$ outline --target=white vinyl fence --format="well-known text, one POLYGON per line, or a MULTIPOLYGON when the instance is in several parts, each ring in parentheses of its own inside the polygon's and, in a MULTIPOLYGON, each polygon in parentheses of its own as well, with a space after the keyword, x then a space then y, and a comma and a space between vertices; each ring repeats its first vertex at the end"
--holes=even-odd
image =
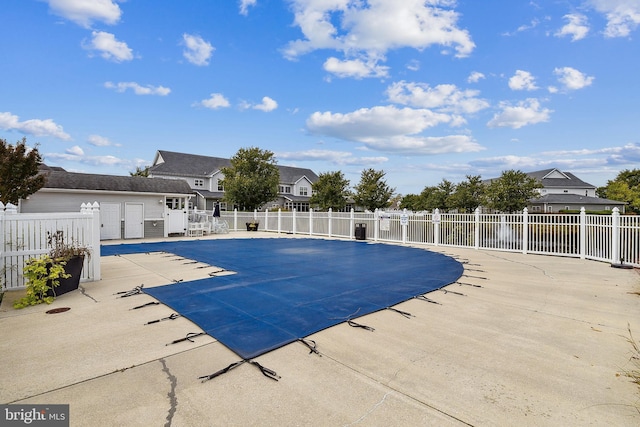
POLYGON ((586 214, 583 208, 579 214, 529 214, 527 209, 515 214, 483 214, 478 210, 472 214, 440 213, 437 209, 432 213, 386 212, 379 211, 368 213, 274 211, 254 212, 223 212, 222 216, 229 223, 232 230, 244 230, 246 222, 258 220, 260 230, 272 232, 323 236, 354 239, 356 228, 365 228, 366 239, 374 241, 461 247, 572 257, 590 259, 618 264, 622 263, 640 267, 640 217, 635 215, 621 215, 615 207, 611 215, 586 214))
POLYGON ((62 230, 66 243, 72 243, 88 248, 90 252, 90 257, 85 258, 81 281, 89 281, 100 280, 100 217, 99 206, 96 202, 92 204, 83 204, 80 213, 19 214, 13 205, 5 206, 0 203, 0 279, 2 283, 1 290, 7 290, 24 288, 26 284, 23 275, 23 270, 25 262, 32 257, 36 257, 49 253, 48 236, 62 230))

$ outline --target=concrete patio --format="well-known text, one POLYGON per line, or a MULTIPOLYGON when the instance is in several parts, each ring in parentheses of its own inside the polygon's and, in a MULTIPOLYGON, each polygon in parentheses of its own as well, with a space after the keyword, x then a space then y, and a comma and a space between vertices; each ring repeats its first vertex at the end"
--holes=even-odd
MULTIPOLYGON (((81 284, 81 290, 60 297, 51 305, 14 310, 11 305, 21 292, 6 292, 0 308, 0 326, 3 338, 0 344, 0 403, 69 404, 71 426, 282 426, 499 425, 572 426, 595 425, 640 426, 640 390, 624 373, 634 368, 628 328, 640 338, 640 275, 637 270, 615 269, 604 263, 576 259, 438 247, 424 247, 453 256, 465 264, 465 275, 456 283, 427 295, 436 304, 414 298, 395 307, 412 315, 409 319, 389 309, 361 317, 356 321, 374 328, 374 332, 341 324, 308 337, 317 343, 318 356, 301 343, 293 343, 254 359, 279 375, 279 382, 266 377, 249 362, 204 383, 199 379, 241 359, 210 336, 199 336, 190 341, 168 344, 200 329, 185 318, 146 324, 174 313, 163 304, 134 308, 155 300, 146 294, 123 298, 116 294, 143 284, 148 287, 206 277, 218 267, 200 265, 162 253, 102 257, 102 281, 81 284), (70 307, 65 313, 46 314, 47 309, 70 307)), ((241 232, 204 238, 293 238, 279 234, 241 232)))

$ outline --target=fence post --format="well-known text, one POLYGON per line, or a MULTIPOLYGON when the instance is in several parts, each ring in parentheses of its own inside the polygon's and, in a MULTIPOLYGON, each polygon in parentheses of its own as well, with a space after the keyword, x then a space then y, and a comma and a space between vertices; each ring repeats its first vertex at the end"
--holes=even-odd
POLYGON ((612 235, 611 242, 612 242, 611 253, 611 263, 616 264, 621 263, 620 254, 620 219, 619 208, 615 207, 612 212, 612 227, 611 231, 612 235))
POLYGON ((523 254, 527 254, 528 250, 528 209, 526 206, 523 210, 522 229, 522 252, 523 254))
POLYGON ((579 228, 580 256, 581 260, 586 258, 586 211, 584 207, 581 207, 580 212, 579 221, 579 228))
POLYGON ((439 246, 440 236, 440 216, 439 209, 437 208, 436 207, 432 215, 432 221, 434 228, 434 244, 435 246, 439 246))
POLYGON ((294 208, 292 212, 292 234, 295 235, 296 233, 296 216, 297 210, 294 208))
POLYGON ((236 208, 234 208, 234 216, 233 227, 234 231, 237 231, 238 229, 238 209, 236 208))
POLYGON ((349 226, 350 239, 354 239, 355 237, 355 212, 353 208, 352 207, 350 214, 350 228, 349 226))
POLYGON ((481 208, 477 207, 474 212, 474 249, 478 250, 480 246, 480 209, 481 208))
POLYGON ((278 209, 277 226, 277 232, 280 233, 281 233, 282 226, 282 212, 281 208, 278 209))
POLYGON ((401 222, 402 240, 402 244, 406 244, 407 240, 407 236, 408 232, 407 232, 409 220, 408 222, 408 215, 407 210, 405 207, 401 216, 401 222))
POLYGON ((380 222, 379 214, 379 210, 377 207, 374 212, 374 241, 378 241, 379 237, 379 220, 380 222))
POLYGON ((264 228, 263 226, 264 231, 269 231, 268 228, 268 216, 269 210, 267 207, 265 210, 265 214, 264 223, 265 221, 264 228))
POLYGON ((100 206, 98 202, 94 201, 93 205, 90 206, 92 217, 92 255, 91 260, 93 264, 93 280, 97 281, 101 280, 101 256, 100 233, 101 229, 100 212, 100 206))
POLYGON ((329 208, 328 211, 328 237, 331 237, 332 235, 332 208, 329 208))
POLYGON ((311 207, 309 210, 309 235, 312 236, 313 234, 313 210, 311 207))

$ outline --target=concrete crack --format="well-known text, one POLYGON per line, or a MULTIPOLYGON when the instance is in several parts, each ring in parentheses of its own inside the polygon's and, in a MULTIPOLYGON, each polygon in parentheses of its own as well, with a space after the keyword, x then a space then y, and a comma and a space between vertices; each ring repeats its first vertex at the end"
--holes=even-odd
POLYGON ((87 295, 86 290, 83 286, 79 286, 80 291, 82 295, 87 297, 94 301, 95 303, 99 302, 97 300, 88 294, 87 295))
POLYGON ((346 426, 351 426, 359 423, 369 416, 372 413, 381 405, 383 404, 387 397, 389 395, 393 392, 389 391, 384 395, 380 401, 376 403, 373 407, 358 419, 355 421, 349 424, 345 425, 346 426))
POLYGON ((171 388, 167 395, 169 398, 170 404, 170 408, 166 418, 166 422, 163 427, 170 427, 177 408, 178 401, 176 396, 177 378, 172 374, 168 368, 164 359, 159 359, 159 360, 163 367, 163 372, 165 372, 170 382, 171 388))

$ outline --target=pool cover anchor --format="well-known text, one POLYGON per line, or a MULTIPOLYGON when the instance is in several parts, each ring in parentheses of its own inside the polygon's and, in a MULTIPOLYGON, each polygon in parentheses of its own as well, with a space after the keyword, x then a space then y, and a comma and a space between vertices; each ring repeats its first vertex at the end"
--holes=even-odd
POLYGON ((162 318, 150 321, 144 324, 147 325, 158 323, 162 321, 169 320, 174 320, 177 318, 181 317, 181 315, 177 313, 174 313, 169 316, 162 318))
POLYGON ((467 296, 464 294, 459 292, 448 290, 443 288, 439 290, 445 293, 445 294, 450 293, 451 293, 462 296, 467 296))
POLYGON ((135 287, 132 289, 133 290, 116 292, 114 295, 119 295, 119 298, 123 298, 128 297, 139 294, 142 294, 142 288, 144 287, 144 283, 140 285, 135 287))
POLYGON ((372 332, 376 330, 372 327, 366 325, 360 324, 352 320, 348 320, 347 323, 348 325, 352 327, 356 327, 364 329, 372 332))
POLYGON ((181 342, 188 341, 193 343, 194 341, 191 339, 202 335, 206 335, 206 333, 205 332, 201 332, 199 333, 189 333, 183 338, 178 339, 173 341, 170 343, 166 344, 166 346, 179 343, 181 342))
POLYGON ((145 304, 140 305, 132 308, 129 310, 134 310, 142 308, 149 306, 155 305, 159 305, 160 303, 161 302, 154 301, 153 302, 149 302, 145 304))
POLYGON ((235 362, 220 370, 209 375, 199 377, 198 379, 202 380, 202 382, 205 382, 226 373, 235 368, 247 362, 257 367, 262 373, 266 377, 275 381, 278 381, 281 377, 274 371, 270 369, 265 367, 259 363, 255 361, 246 359, 236 362, 235 362))
POLYGON ((306 340, 301 338, 297 340, 299 341, 306 346, 307 346, 310 351, 309 354, 315 353, 316 354, 321 357, 322 356, 320 353, 317 349, 317 345, 315 341, 313 340, 306 340))
POLYGON ((442 304, 436 301, 432 300, 428 298, 424 295, 419 295, 414 297, 416 299, 417 299, 431 303, 439 305, 443 305, 442 304))
POLYGON ((395 312, 400 314, 406 318, 416 317, 411 314, 411 313, 396 309, 391 307, 387 307, 387 309, 395 312))
POLYGON ((461 285, 471 286, 474 287, 478 288, 482 288, 482 286, 480 285, 463 282, 457 281, 454 283, 461 285))

